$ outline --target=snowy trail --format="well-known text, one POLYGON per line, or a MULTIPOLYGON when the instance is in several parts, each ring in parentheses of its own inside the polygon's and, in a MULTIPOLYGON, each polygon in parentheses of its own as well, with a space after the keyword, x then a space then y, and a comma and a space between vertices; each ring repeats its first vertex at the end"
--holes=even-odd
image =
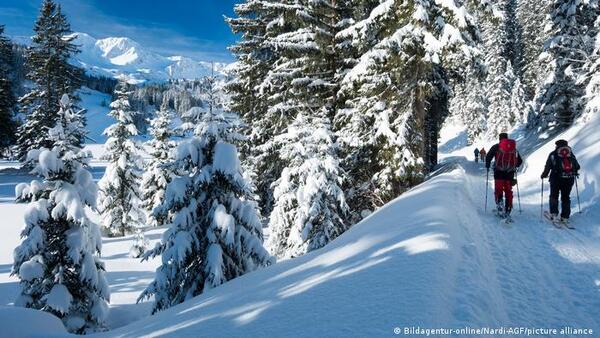
POLYGON ((466 161, 461 164, 465 172, 465 190, 470 201, 462 205, 472 205, 475 212, 469 212, 471 236, 476 236, 476 240, 479 244, 479 256, 468 257, 485 262, 463 262, 468 265, 487 267, 487 271, 492 273, 487 282, 489 287, 480 286, 473 288, 484 293, 471 298, 477 299, 490 297, 494 299, 494 308, 495 315, 503 324, 524 325, 539 327, 564 325, 568 317, 569 325, 583 327, 600 327, 600 319, 596 313, 600 306, 600 288, 597 284, 600 279, 600 256, 591 254, 599 245, 575 232, 561 229, 557 229, 539 219, 539 195, 537 204, 533 195, 521 196, 523 212, 519 214, 516 195, 514 217, 515 223, 507 225, 500 221, 489 211, 493 204, 493 184, 490 178, 488 214, 484 213, 483 208, 485 195, 485 170, 482 165, 466 161), (533 322, 523 322, 526 317, 533 322), (570 253, 570 257, 565 255, 565 250, 570 253), (498 290, 493 295, 490 290, 498 290))

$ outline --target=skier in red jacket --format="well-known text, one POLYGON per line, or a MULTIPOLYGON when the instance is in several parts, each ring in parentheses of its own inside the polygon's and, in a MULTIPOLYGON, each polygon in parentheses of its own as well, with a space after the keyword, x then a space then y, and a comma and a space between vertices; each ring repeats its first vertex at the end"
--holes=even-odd
POLYGON ((494 161, 495 198, 498 214, 505 217, 509 216, 513 206, 513 196, 512 187, 515 182, 515 173, 518 167, 522 166, 522 159, 516 148, 516 142, 508 137, 508 133, 501 133, 499 136, 500 142, 491 147, 486 157, 486 167, 489 172, 493 159, 494 161))

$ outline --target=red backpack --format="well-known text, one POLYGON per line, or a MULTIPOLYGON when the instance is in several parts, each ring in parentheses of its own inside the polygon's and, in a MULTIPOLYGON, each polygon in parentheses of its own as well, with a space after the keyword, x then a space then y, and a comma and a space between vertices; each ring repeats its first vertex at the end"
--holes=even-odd
POLYGON ((573 176, 573 172, 572 153, 571 148, 567 146, 564 146, 557 149, 557 153, 559 158, 559 162, 558 167, 560 169, 561 177, 569 178, 573 176))
POLYGON ((495 160, 495 169, 499 171, 510 172, 516 170, 518 158, 518 154, 516 148, 516 141, 511 139, 504 139, 499 142, 498 149, 496 153, 495 160))

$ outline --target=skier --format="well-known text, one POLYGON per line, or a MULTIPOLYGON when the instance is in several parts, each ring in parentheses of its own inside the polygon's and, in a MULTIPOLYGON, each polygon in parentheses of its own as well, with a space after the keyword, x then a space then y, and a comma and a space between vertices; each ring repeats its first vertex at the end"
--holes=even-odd
MULTIPOLYGON (((474 150, 475 162, 478 163, 479 157, 479 155, 480 153, 478 148, 475 148, 474 150)), ((483 158, 482 159, 483 161, 483 158)))
POLYGON ((485 148, 482 148, 480 151, 480 157, 482 160, 483 162, 486 157, 486 152, 485 148))
POLYGON ((512 186, 516 184, 515 177, 516 169, 522 165, 522 159, 516 148, 516 142, 508 137, 508 133, 500 133, 499 138, 499 143, 491 147, 486 157, 486 169, 489 171, 493 159, 494 161, 495 198, 498 215, 502 217, 510 218, 510 214, 512 210, 513 203, 513 197, 512 186), (503 198, 505 199, 503 204, 503 198))
POLYGON ((580 166, 576 158, 566 140, 561 139, 555 142, 557 148, 550 153, 546 162, 544 170, 541 176, 542 179, 549 177, 550 187, 550 196, 549 200, 550 208, 550 213, 549 217, 551 221, 557 221, 564 224, 567 224, 570 216, 571 210, 570 194, 579 170, 580 166), (559 193, 561 196, 561 209, 560 220, 558 217, 558 203, 559 193))

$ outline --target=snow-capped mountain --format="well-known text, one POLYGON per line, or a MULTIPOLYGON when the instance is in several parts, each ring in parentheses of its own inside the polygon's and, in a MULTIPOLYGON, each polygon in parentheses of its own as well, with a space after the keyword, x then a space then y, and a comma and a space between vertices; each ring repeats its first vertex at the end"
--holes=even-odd
MULTIPOLYGON (((72 33, 77 38, 73 41, 80 46, 81 53, 77 55, 73 61, 74 64, 83 68, 90 74, 118 78, 125 78, 129 83, 159 82, 171 79, 195 79, 211 74, 213 66, 211 62, 200 61, 181 56, 164 56, 148 49, 128 37, 110 37, 102 39, 97 39, 85 33, 72 33)), ((221 63, 214 63, 214 73, 223 75, 227 64, 221 63)))

